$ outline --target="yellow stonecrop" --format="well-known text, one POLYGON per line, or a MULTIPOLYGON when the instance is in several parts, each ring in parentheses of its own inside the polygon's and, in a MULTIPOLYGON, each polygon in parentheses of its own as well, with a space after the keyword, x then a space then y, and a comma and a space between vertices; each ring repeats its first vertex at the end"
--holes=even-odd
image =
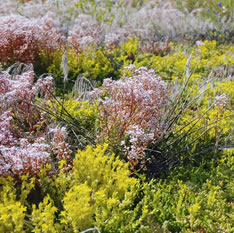
POLYGON ((128 41, 123 43, 121 47, 121 48, 123 51, 125 53, 129 55, 132 54, 136 54, 138 50, 138 48, 140 45, 139 40, 135 38, 129 38, 128 41))
POLYGON ((48 233, 54 233, 58 232, 56 226, 59 224, 55 224, 55 218, 56 218, 55 214, 57 210, 57 209, 54 205, 52 199, 48 196, 46 196, 43 201, 39 204, 38 209, 33 203, 32 207, 33 211, 32 212, 31 221, 33 225, 33 229, 32 232, 37 233, 43 232, 48 233))
POLYGON ((88 47, 88 48, 79 53, 74 52, 76 51, 70 50, 68 52, 68 62, 69 70, 72 74, 71 78, 76 79, 79 73, 83 75, 87 78, 92 79, 97 81, 101 81, 105 78, 109 77, 112 72, 113 74, 114 70, 114 69, 111 63, 111 62, 106 55, 106 51, 103 49, 97 49, 90 47, 88 47))
POLYGON ((26 213, 26 207, 19 201, 17 201, 16 188, 15 190, 13 179, 10 178, 6 179, 0 178, 0 185, 1 183, 0 190, 0 232, 4 232, 8 233, 12 232, 21 233, 25 232, 24 230, 24 226, 25 222, 24 221, 26 213))
POLYGON ((120 72, 121 76, 127 75, 126 76, 130 75, 128 73, 125 69, 122 68, 134 63, 136 64, 138 63, 134 61, 136 60, 137 61, 140 54, 139 52, 139 48, 140 44, 138 39, 136 38, 128 38, 128 41, 123 42, 120 46, 121 47, 114 48, 109 52, 109 56, 112 56, 116 63, 118 68, 120 69, 120 72))
POLYGON ((72 98, 70 98, 64 101, 64 106, 72 117, 82 119, 80 120, 84 120, 88 118, 95 118, 95 113, 96 109, 95 106, 91 105, 88 101, 78 101, 72 98))
MULTIPOLYGON (((212 70, 218 74, 219 70, 228 69, 233 67, 234 61, 234 48, 231 44, 217 45, 215 41, 201 41, 201 45, 195 45, 191 47, 186 45, 170 43, 170 51, 162 56, 156 55, 152 53, 141 54, 139 38, 129 38, 128 41, 123 42, 119 47, 106 48, 104 47, 96 49, 93 45, 79 51, 72 49, 67 49, 67 56, 69 72, 68 76, 69 80, 75 81, 80 74, 91 80, 95 80, 97 86, 100 86, 105 78, 119 79, 121 75, 125 75, 126 70, 122 69, 132 63, 138 68, 144 66, 154 69, 158 75, 167 80, 175 79, 175 77, 181 79, 184 73, 189 56, 192 55, 190 62, 190 72, 195 75, 199 75, 202 79, 206 79, 212 70)), ((55 79, 55 82, 61 89, 63 85, 63 73, 61 67, 62 58, 64 51, 59 51, 59 50, 48 55, 42 51, 40 55, 40 66, 42 71, 52 73, 55 79)), ((67 85, 71 90, 72 86, 72 81, 67 85)), ((224 74, 221 71, 221 76, 224 74)))
MULTIPOLYGON (((202 135, 201 139, 205 140, 209 140, 211 139, 216 140, 220 140, 220 137, 228 136, 231 132, 233 125, 232 119, 233 115, 232 111, 231 111, 227 109, 222 112, 219 111, 218 107, 213 107, 215 108, 211 109, 206 113, 207 109, 202 108, 204 109, 199 110, 199 114, 201 117, 204 113, 204 115, 200 120, 194 120, 193 123, 190 124, 186 127, 182 129, 185 133, 192 125, 193 127, 192 131, 194 131, 194 133, 190 135, 194 138, 200 137, 198 136, 202 134, 202 135), (208 131, 204 134, 201 133, 205 131, 208 131)), ((178 128, 178 130, 182 127, 190 122, 197 117, 197 119, 198 119, 198 115, 195 116, 193 111, 190 110, 182 117, 180 125, 178 128)), ((198 112, 195 113, 198 114, 198 112)))
MULTIPOLYGON (((67 49, 67 54, 68 76, 69 80, 75 81, 80 74, 86 77, 86 78, 94 80, 101 83, 103 79, 112 76, 115 70, 111 61, 108 57, 108 54, 106 50, 101 48, 97 49, 92 46, 90 46, 80 51, 76 51, 73 49, 67 49)), ((56 85, 60 86, 63 81, 63 71, 61 66, 63 54, 64 54, 64 50, 58 50, 47 55, 45 52, 41 51, 40 56, 40 72, 44 72, 52 73, 55 80, 56 85)))
POLYGON ((192 56, 190 60, 190 71, 194 75, 200 75, 200 77, 207 78, 212 69, 215 71, 220 67, 228 68, 233 66, 234 62, 233 50, 234 50, 233 46, 227 45, 221 45, 217 46, 215 41, 204 41, 202 45, 194 45, 193 47, 189 48, 180 44, 176 44, 170 43, 171 48, 171 52, 164 56, 152 55, 146 54, 137 56, 135 63, 136 67, 142 66, 147 66, 155 70, 162 78, 167 79, 175 79, 175 77, 181 78, 186 70, 186 64, 188 59, 190 55, 192 56))
POLYGON ((215 89, 221 93, 225 93, 227 96, 228 97, 233 101, 234 101, 234 81, 230 81, 232 80, 224 82, 223 82, 218 85, 217 84, 217 89, 215 89))
POLYGON ((113 154, 110 156, 104 154, 107 149, 107 145, 102 146, 100 145, 95 148, 88 146, 85 151, 77 151, 76 158, 74 162, 74 182, 84 183, 85 181, 93 190, 97 191, 101 188, 108 190, 109 197, 116 193, 119 197, 123 198, 125 193, 128 189, 128 188, 136 183, 135 179, 129 177, 130 172, 128 168, 128 163, 124 164, 121 160, 113 154))
POLYGON ((73 232, 80 232, 80 230, 84 230, 88 228, 92 227, 94 212, 95 214, 95 209, 94 200, 92 200, 92 189, 85 183, 86 184, 75 185, 67 192, 65 196, 63 201, 64 203, 64 209, 65 209, 61 214, 62 218, 61 221, 64 225, 68 225, 70 224, 72 226, 73 232))
MULTIPOLYGON (((95 105, 89 103, 89 101, 80 101, 76 100, 73 98, 69 98, 62 101, 61 100, 62 105, 56 105, 56 110, 54 111, 61 112, 63 108, 76 120, 78 120, 82 127, 83 127, 88 130, 94 130, 96 118, 97 118, 97 111, 95 105)), ((51 106, 52 106, 52 103, 51 102, 47 103, 51 106)))
MULTIPOLYGON (((62 58, 64 51, 60 50, 56 50, 56 51, 49 53, 49 54, 44 51, 41 51, 40 54, 40 66, 43 67, 47 68, 47 72, 50 73, 52 73, 54 78, 58 78, 62 75, 62 71, 60 65, 61 67, 62 58)), ((43 70, 43 72, 46 72, 46 70, 43 70)))
MULTIPOLYGON (((78 150, 74 162, 74 167, 72 173, 68 175, 62 172, 58 180, 61 185, 62 179, 67 179, 69 182, 69 191, 65 193, 63 201, 64 205, 64 210, 61 214, 61 222, 65 224, 66 228, 72 230, 72 232, 78 232, 94 226, 94 221, 96 225, 106 229, 111 229, 113 222, 121 220, 121 211, 131 198, 135 185, 139 182, 134 178, 129 177, 130 172, 127 164, 125 164, 113 155, 106 155, 107 145, 99 145, 95 148, 88 146, 85 151, 78 150), (115 216, 120 217, 117 220, 115 216), (65 176, 71 176, 69 178, 65 176)), ((63 184, 63 188, 67 186, 63 184)))
POLYGON ((21 233, 26 232, 23 230, 24 224, 24 220, 26 212, 26 207, 22 206, 20 202, 13 200, 4 200, 4 203, 0 203, 0 232, 14 232, 21 233))

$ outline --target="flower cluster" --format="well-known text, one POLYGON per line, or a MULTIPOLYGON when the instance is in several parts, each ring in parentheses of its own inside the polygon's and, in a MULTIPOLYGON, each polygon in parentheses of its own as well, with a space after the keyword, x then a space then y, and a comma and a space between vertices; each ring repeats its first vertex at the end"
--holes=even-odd
POLYGON ((0 73, 0 155, 0 175, 6 176, 10 175, 15 176, 21 175, 27 173, 34 175, 38 173, 42 164, 45 164, 51 162, 49 145, 45 142, 46 126, 46 118, 42 111, 35 107, 37 99, 37 95, 40 91, 41 96, 48 97, 52 87, 52 78, 48 77, 40 79, 34 84, 34 74, 31 70, 20 75, 17 75, 13 77, 6 72, 0 73))
POLYGON ((41 164, 45 164, 51 161, 50 158, 49 148, 48 146, 41 137, 34 137, 33 141, 29 141, 30 137, 28 139, 24 138, 23 132, 18 129, 13 123, 14 117, 10 111, 5 111, 0 117, 0 175, 6 176, 11 175, 11 176, 20 175, 27 173, 34 175, 39 172, 41 164))
POLYGON ((51 148, 54 154, 56 154, 58 159, 61 160, 65 160, 68 162, 72 162, 71 155, 70 157, 72 150, 71 152, 69 144, 65 142, 65 138, 66 139, 68 135, 66 131, 65 127, 54 127, 56 128, 52 128, 49 130, 49 134, 52 135, 51 146, 51 148))
POLYGON ((17 15, 4 16, 0 17, 0 62, 4 63, 18 61, 28 63, 32 63, 38 55, 41 49, 48 51, 54 50, 62 45, 64 38, 62 31, 58 26, 53 20, 53 15, 49 14, 40 19, 29 19, 25 17, 17 15))
POLYGON ((42 164, 50 163, 51 161, 49 150, 49 145, 44 142, 43 138, 38 138, 32 143, 24 138, 20 138, 18 146, 14 146, 8 147, 0 144, 0 175, 6 176, 19 175, 26 174, 27 173, 31 175, 36 175, 40 170, 42 164))
POLYGON ((3 111, 11 108, 11 112, 15 115, 15 118, 20 119, 19 122, 23 122, 27 119, 30 128, 34 124, 36 119, 40 118, 40 112, 36 108, 32 107, 36 100, 36 97, 39 91, 41 92, 41 96, 46 96, 50 95, 50 93, 52 86, 52 77, 46 77, 43 79, 39 79, 34 85, 34 74, 31 70, 20 75, 16 75, 13 79, 9 74, 5 72, 0 75, 0 82, 1 86, 0 91, 0 97, 1 101, 0 110, 3 111))
POLYGON ((148 70, 145 66, 137 69, 132 65, 126 68, 131 72, 132 72, 131 77, 124 77, 120 80, 114 81, 111 79, 105 79, 103 85, 103 89, 98 89, 94 90, 94 94, 99 97, 99 102, 98 109, 100 117, 100 138, 109 141, 110 144, 121 145, 125 148, 126 155, 131 164, 135 166, 141 159, 144 164, 144 151, 148 144, 159 138, 163 130, 163 126, 161 122, 163 111, 167 102, 167 99, 165 83, 157 76, 153 70, 148 70))
POLYGON ((17 142, 14 131, 15 131, 14 128, 11 123, 13 118, 10 111, 7 111, 0 115, 0 145, 4 145, 13 146, 17 144, 17 142))
POLYGON ((91 17, 92 16, 86 15, 81 15, 77 17, 77 18, 72 29, 69 31, 68 40, 68 45, 76 49, 83 48, 87 47, 88 45, 93 44, 100 42, 100 39, 101 29, 96 20, 91 17))
POLYGON ((228 99, 226 94, 221 94, 223 95, 217 96, 215 98, 215 104, 214 102, 215 106, 216 106, 220 109, 219 110, 223 111, 225 108, 228 102, 228 99))

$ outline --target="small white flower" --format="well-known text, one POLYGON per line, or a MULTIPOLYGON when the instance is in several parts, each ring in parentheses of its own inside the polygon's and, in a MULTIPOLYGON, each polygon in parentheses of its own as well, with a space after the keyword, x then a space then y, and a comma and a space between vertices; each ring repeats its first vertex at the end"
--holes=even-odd
POLYGON ((198 40, 197 42, 196 40, 196 45, 198 46, 202 46, 206 44, 198 40))

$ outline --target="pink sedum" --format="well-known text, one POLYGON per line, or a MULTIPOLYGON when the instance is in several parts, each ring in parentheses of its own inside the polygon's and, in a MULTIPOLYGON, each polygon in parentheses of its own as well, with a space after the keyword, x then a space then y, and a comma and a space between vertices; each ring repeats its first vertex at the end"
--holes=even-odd
POLYGON ((37 138, 34 143, 29 143, 27 139, 19 139, 20 146, 14 146, 9 147, 0 145, 1 156, 0 157, 0 175, 6 176, 11 175, 22 175, 27 173, 31 175, 36 175, 40 170, 42 164, 50 163, 51 161, 49 150, 49 146, 43 140, 43 138, 37 138))
POLYGON ((130 77, 124 77, 118 81, 114 81, 111 79, 104 80, 103 87, 102 89, 95 89, 94 94, 99 97, 99 104, 98 108, 100 116, 100 133, 99 137, 113 143, 124 146, 127 158, 134 167, 140 160, 144 161, 145 154, 144 151, 149 143, 153 142, 159 138, 164 128, 161 122, 163 111, 167 103, 166 84, 155 74, 154 70, 148 70, 145 66, 135 70, 134 65, 130 65, 127 69, 132 73, 130 77), (114 141, 110 141, 113 136, 113 132, 115 132, 114 141), (102 98, 105 94, 106 98, 102 98))
POLYGON ((13 77, 6 72, 0 73, 0 157, 0 176, 12 176, 16 177, 27 173, 34 176, 38 174, 42 165, 52 162, 50 153, 56 149, 59 154, 58 157, 62 159, 69 157, 70 150, 68 145, 64 146, 65 137, 67 136, 65 128, 57 130, 53 135, 52 142, 54 149, 46 142, 47 133, 46 118, 45 114, 34 106, 37 102, 37 96, 40 91, 40 95, 44 100, 41 104, 46 104, 45 100, 48 100, 51 96, 53 78, 49 76, 38 80, 34 84, 34 73, 30 71, 13 77))
POLYGON ((62 47, 65 40, 62 29, 60 29, 59 24, 55 22, 53 13, 49 13, 41 18, 30 19, 22 16, 17 15, 1 16, 0 19, 0 62, 4 63, 17 61, 27 63, 33 63, 40 52, 40 50, 48 51, 53 51, 62 47))

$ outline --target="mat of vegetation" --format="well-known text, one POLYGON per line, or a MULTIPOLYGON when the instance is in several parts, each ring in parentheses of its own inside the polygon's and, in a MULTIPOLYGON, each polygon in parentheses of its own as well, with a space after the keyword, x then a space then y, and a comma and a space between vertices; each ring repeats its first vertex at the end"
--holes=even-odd
POLYGON ((36 232, 58 233, 63 232, 135 233, 174 232, 233 233, 233 179, 234 161, 233 110, 234 92, 233 1, 228 0, 218 1, 130 0, 126 1, 70 0, 0 0, 1 5, 0 14, 0 232, 36 232))

